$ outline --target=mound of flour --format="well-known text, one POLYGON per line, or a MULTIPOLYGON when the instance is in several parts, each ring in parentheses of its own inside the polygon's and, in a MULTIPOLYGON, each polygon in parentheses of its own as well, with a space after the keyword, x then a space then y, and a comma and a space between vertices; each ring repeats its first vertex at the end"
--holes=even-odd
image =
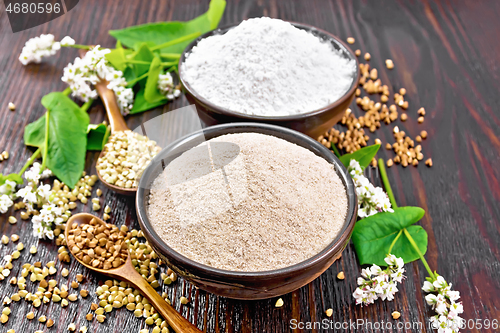
POLYGON ((269 116, 283 116, 309 112, 325 106, 339 99, 351 86, 355 69, 355 62, 344 57, 330 45, 310 33, 296 28, 289 23, 281 20, 264 17, 249 19, 222 35, 217 35, 201 40, 188 56, 182 66, 186 80, 199 94, 216 105, 247 114, 269 116))
POLYGON ((348 205, 346 190, 333 165, 307 149, 275 137, 256 133, 240 133, 220 136, 190 150, 173 160, 155 180, 151 188, 148 204, 148 216, 155 231, 171 248, 194 261, 217 268, 236 271, 263 271, 287 267, 312 257, 321 251, 335 239, 344 226, 348 205))

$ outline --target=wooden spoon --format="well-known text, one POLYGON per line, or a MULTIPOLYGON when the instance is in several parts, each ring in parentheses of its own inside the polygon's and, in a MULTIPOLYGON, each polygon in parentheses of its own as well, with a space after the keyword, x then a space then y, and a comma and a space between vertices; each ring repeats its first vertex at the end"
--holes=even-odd
MULTIPOLYGON (((107 87, 109 82, 103 79, 94 85, 104 105, 110 125, 111 133, 129 130, 117 104, 114 92, 107 87)), ((107 182, 102 178, 99 172, 96 173, 101 182, 107 187, 120 194, 133 196, 137 193, 137 188, 123 188, 107 182)), ((80 49, 79 53, 82 58, 86 55, 87 50, 80 49)), ((99 158, 103 157, 103 152, 101 151, 99 158)))
MULTIPOLYGON (((116 133, 114 132, 129 130, 121 113, 118 106, 114 92, 107 87, 108 83, 106 80, 100 80, 95 86, 96 89, 105 107, 111 130, 111 133, 116 133)), ((107 187, 120 194, 127 195, 131 196, 136 194, 138 188, 126 188, 117 186, 113 184, 108 183, 101 177, 100 172, 97 172, 97 175, 101 182, 107 187)), ((104 152, 102 150, 98 158, 102 158, 104 156, 104 152)))
MULTIPOLYGON (((71 253, 79 263, 91 270, 101 273, 115 279, 119 279, 127 282, 143 293, 154 307, 167 322, 170 327, 177 333, 202 333, 199 329, 182 316, 158 294, 154 288, 150 286, 148 282, 136 271, 132 264, 131 258, 129 253, 126 261, 122 266, 108 270, 95 268, 86 264, 75 256, 71 249, 69 249, 71 253)), ((99 223, 105 225, 106 223, 94 215, 86 213, 80 213, 72 216, 67 222, 65 234, 66 239, 69 239, 69 232, 73 223, 82 224, 89 224, 93 218, 99 223)))

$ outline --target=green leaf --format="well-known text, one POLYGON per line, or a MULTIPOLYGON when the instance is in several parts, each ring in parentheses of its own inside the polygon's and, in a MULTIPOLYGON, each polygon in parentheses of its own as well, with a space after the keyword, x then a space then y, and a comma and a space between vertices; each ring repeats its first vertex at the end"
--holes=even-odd
POLYGON ((135 73, 133 68, 129 66, 123 72, 125 78, 127 82, 127 83, 132 81, 136 79, 137 77, 135 73))
POLYGON ((100 124, 89 124, 87 131, 88 135, 87 136, 87 150, 102 150, 104 146, 108 139, 110 132, 110 127, 102 123, 100 124))
POLYGON ((150 103, 146 101, 144 96, 145 90, 145 88, 141 87, 135 95, 135 97, 133 107, 130 112, 130 114, 133 114, 142 112, 159 106, 164 104, 166 102, 164 101, 157 101, 159 102, 150 103))
MULTIPOLYGON (((24 140, 26 145, 31 146, 44 148, 45 132, 45 115, 44 115, 34 122, 27 125, 25 129, 24 136, 24 140)), ((92 124, 88 125, 87 132, 87 150, 102 150, 103 145, 107 142, 107 139, 110 133, 109 126, 102 124, 92 124)))
MULTIPOLYGON (((386 212, 381 212, 363 219, 357 222, 353 231, 352 238, 360 264, 375 264, 381 266, 386 266, 384 259, 388 253, 391 244, 401 231, 406 228, 416 243, 422 254, 425 254, 427 249, 427 234, 423 227, 412 225, 417 222, 424 216, 425 212, 421 207, 406 207, 394 208, 394 213, 386 212)), ((405 263, 419 259, 419 255, 414 249, 402 231, 390 252, 397 257, 402 257, 405 263)))
POLYGON ((140 47, 136 52, 131 55, 131 59, 135 60, 148 62, 148 64, 134 64, 130 65, 133 69, 135 76, 138 77, 149 71, 150 66, 149 64, 155 57, 154 53, 152 52, 146 43, 142 43, 140 47))
POLYGON ((348 168, 351 159, 358 161, 360 165, 363 170, 369 165, 377 153, 380 147, 380 144, 376 144, 369 146, 365 147, 358 150, 353 153, 343 155, 339 158, 342 163, 348 168))
POLYGON ((132 53, 132 50, 128 49, 123 49, 122 47, 118 47, 115 49, 111 50, 111 52, 105 55, 106 59, 118 70, 122 71, 123 72, 127 67, 127 62, 126 64, 127 59, 126 56, 132 53))
MULTIPOLYGON (((89 118, 87 113, 81 110, 79 106, 68 97, 62 93, 58 92, 54 92, 46 95, 42 99, 42 104, 49 112, 49 133, 47 157, 46 165, 54 174, 58 178, 71 188, 78 182, 84 169, 86 149, 87 149, 87 130, 89 123, 89 118)), ((25 142, 27 145, 39 147, 45 149, 44 145, 45 137, 45 120, 46 114, 36 121, 26 126, 24 136, 25 142)))
MULTIPOLYGON (((134 26, 119 30, 113 30, 109 31, 110 35, 117 39, 124 45, 131 48, 138 49, 143 42, 149 45, 159 45, 169 41, 195 32, 204 33, 217 28, 225 8, 226 0, 212 0, 207 12, 188 22, 180 22, 176 21, 152 23, 134 26)), ((192 40, 167 47, 160 50, 163 53, 181 53, 192 40)))
POLYGON ((7 174, 9 175, 4 175, 0 173, 0 185, 4 185, 7 180, 12 181, 13 181, 18 184, 23 184, 23 180, 21 176, 20 177, 17 173, 7 174))
POLYGON ((157 86, 159 75, 161 73, 162 69, 161 59, 157 56, 155 56, 151 63, 150 69, 149 70, 144 92, 144 96, 145 100, 149 103, 166 102, 166 98, 158 91, 157 86))
POLYGON ((46 116, 44 115, 37 120, 29 124, 25 127, 24 136, 24 140, 26 145, 30 146, 39 147, 43 147, 45 138, 45 128, 46 116))

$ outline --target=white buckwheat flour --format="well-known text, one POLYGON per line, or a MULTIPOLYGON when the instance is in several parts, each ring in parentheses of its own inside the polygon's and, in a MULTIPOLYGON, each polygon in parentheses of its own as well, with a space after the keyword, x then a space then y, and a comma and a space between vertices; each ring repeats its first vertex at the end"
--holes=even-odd
POLYGON ((217 35, 201 40, 188 56, 183 65, 183 69, 186 80, 196 92, 213 103, 230 110, 253 115, 274 116, 283 116, 309 112, 325 106, 339 99, 351 86, 355 69, 355 62, 344 57, 328 43, 323 42, 317 37, 282 20, 263 17, 246 20, 223 35, 217 35))
POLYGON ((242 133, 221 136, 208 141, 209 150, 206 143, 188 151, 171 162, 152 184, 148 207, 148 216, 154 229, 170 247, 192 260, 217 268, 236 271, 260 271, 278 269, 301 262, 317 254, 333 241, 343 227, 347 211, 347 198, 345 188, 332 165, 309 150, 275 137, 254 133, 242 133))

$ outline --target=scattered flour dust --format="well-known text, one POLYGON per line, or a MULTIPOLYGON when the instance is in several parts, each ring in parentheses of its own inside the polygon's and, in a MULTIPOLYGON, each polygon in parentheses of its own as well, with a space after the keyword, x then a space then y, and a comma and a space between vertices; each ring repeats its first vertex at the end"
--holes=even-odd
POLYGON ((217 268, 235 271, 264 271, 286 267, 303 261, 317 254, 333 241, 343 227, 347 211, 347 198, 344 185, 336 173, 333 165, 306 149, 272 136, 254 133, 241 133, 220 136, 186 152, 172 161, 152 184, 148 207, 148 216, 156 232, 172 249, 193 260, 217 268))
POLYGON ((355 62, 344 57, 328 43, 323 42, 317 37, 282 20, 264 17, 249 19, 222 35, 215 35, 201 40, 188 56, 183 65, 186 81, 202 96, 216 105, 235 111, 252 115, 273 116, 283 116, 309 112, 323 107, 339 99, 351 86, 355 69, 355 62))

